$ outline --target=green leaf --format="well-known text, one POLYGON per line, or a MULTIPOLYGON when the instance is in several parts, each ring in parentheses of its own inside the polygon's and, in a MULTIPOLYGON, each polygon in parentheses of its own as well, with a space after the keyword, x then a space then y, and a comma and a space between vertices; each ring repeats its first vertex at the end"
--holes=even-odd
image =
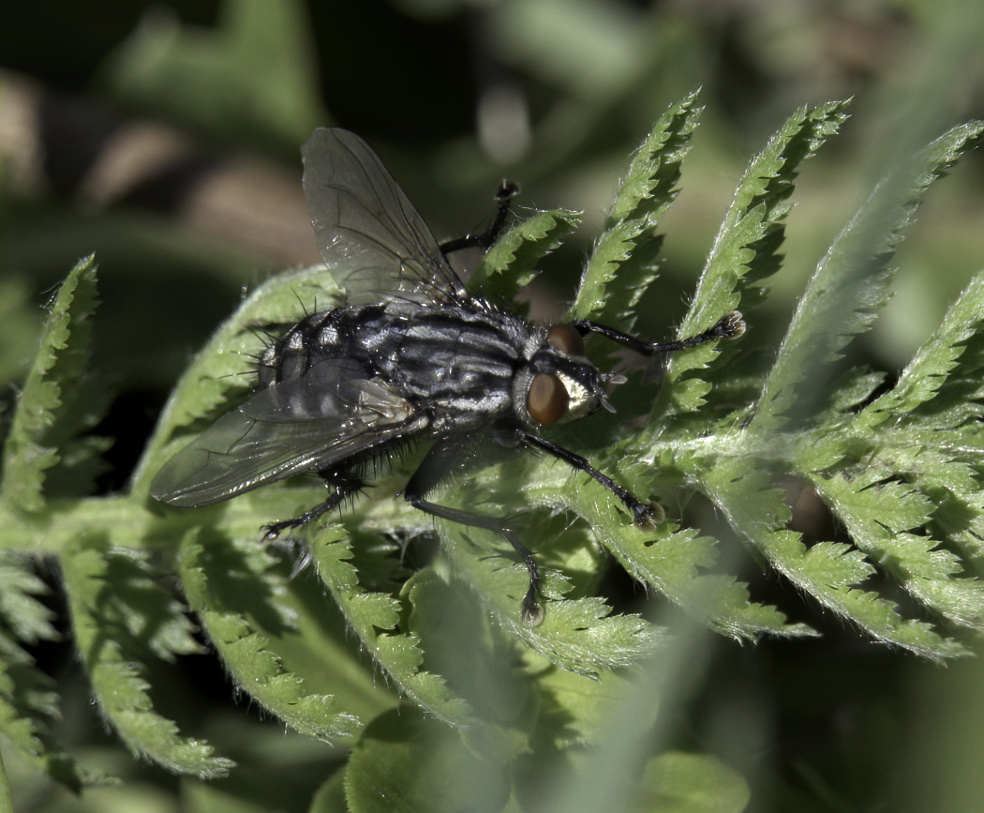
POLYGON ((634 322, 633 308, 656 277, 656 261, 662 245, 662 237, 656 233, 660 219, 677 195, 681 164, 691 145, 691 136, 697 125, 700 109, 695 107, 697 93, 693 92, 664 114, 636 153, 606 219, 604 231, 596 245, 583 274, 575 299, 564 319, 596 318, 624 330, 630 330, 634 322))
POLYGON ((437 571, 428 569, 416 572, 407 582, 401 594, 409 598, 412 608, 406 624, 416 633, 430 671, 440 675, 454 694, 464 699, 479 721, 507 728, 524 716, 530 702, 529 687, 519 680, 514 668, 516 653, 515 642, 497 626, 489 624, 482 604, 456 579, 445 580, 437 571))
POLYGON ((906 532, 917 531, 928 523, 933 507, 930 501, 911 485, 898 482, 878 482, 876 477, 862 475, 849 481, 842 476, 827 479, 813 478, 818 492, 848 529, 856 545, 929 609, 957 624, 982 629, 984 624, 984 583, 974 579, 959 578, 962 568, 959 558, 941 547, 941 542, 929 536, 906 532))
POLYGON ((531 217, 520 222, 504 233, 483 256, 478 266, 466 282, 469 292, 480 292, 482 296, 495 302, 512 303, 520 288, 530 283, 540 271, 534 265, 559 246, 567 235, 576 229, 580 222, 580 214, 574 211, 558 209, 549 211, 538 212, 531 217))
POLYGON ((100 774, 81 770, 53 739, 49 724, 59 718, 58 698, 54 682, 36 666, 34 659, 24 647, 55 640, 59 637, 52 624, 53 613, 38 599, 49 591, 33 571, 30 559, 4 552, 0 556, 0 733, 29 761, 72 790, 78 792, 85 786, 101 782, 100 774))
POLYGON ((0 560, 0 620, 13 637, 30 646, 44 640, 55 640, 59 637, 52 623, 53 613, 36 598, 47 593, 47 588, 32 570, 30 559, 10 552, 1 552, 0 560))
POLYGON ((852 621, 877 640, 896 645, 930 658, 949 657, 963 654, 966 650, 955 641, 945 639, 924 622, 902 617, 895 603, 859 586, 874 574, 874 568, 861 551, 842 543, 822 542, 807 548, 794 532, 785 529, 789 519, 789 510, 784 503, 784 492, 768 487, 769 480, 764 471, 750 473, 744 461, 734 460, 700 468, 701 484, 746 543, 761 553, 775 570, 824 606, 852 621))
MULTIPOLYGON (((612 509, 614 501, 604 488, 592 480, 571 474, 570 469, 554 460, 537 466, 534 486, 527 487, 526 492, 534 503, 556 501, 560 494, 566 498, 562 504, 575 511, 588 521, 594 534, 630 575, 680 606, 688 614, 720 632, 744 640, 755 640, 763 633, 798 636, 816 634, 804 625, 788 623, 785 615, 773 607, 749 601, 748 587, 731 577, 703 572, 714 565, 718 557, 715 541, 690 530, 675 530, 670 522, 665 522, 653 529, 644 531, 634 527, 623 512, 612 509)), ((633 446, 627 455, 638 458, 643 453, 633 446)), ((642 467, 650 471, 658 470, 660 463, 650 463, 642 467)), ((643 477, 633 479, 638 488, 646 482, 643 477)), ((611 462, 621 455, 616 451, 607 458, 611 462)))
POLYGON ((0 494, 23 512, 35 513, 41 510, 48 495, 51 473, 60 464, 65 469, 60 480, 72 484, 72 493, 82 494, 100 468, 97 455, 109 445, 107 439, 79 436, 95 424, 98 416, 85 373, 90 351, 91 318, 98 303, 96 292, 96 265, 91 255, 75 266, 53 299, 38 351, 19 398, 3 452, 0 494))
POLYGON ((599 596, 565 597, 571 588, 570 582, 559 572, 547 571, 543 587, 545 614, 542 623, 533 627, 523 623, 520 601, 527 589, 529 578, 525 566, 502 560, 501 540, 488 533, 468 533, 468 540, 456 529, 446 528, 445 545, 454 564, 454 571, 477 591, 491 615, 501 627, 557 665, 580 674, 591 675, 631 663, 654 646, 657 637, 651 626, 638 616, 613 614, 610 607, 599 596))
POLYGON ((432 720, 405 711, 386 714, 369 726, 354 751, 345 774, 345 791, 350 813, 380 813, 392 811, 396 799, 402 810, 438 813, 475 809, 500 810, 509 796, 509 780, 503 765, 485 759, 462 745, 456 733, 432 720))
MULTIPOLYGON (((575 596, 597 581, 600 562, 588 552, 592 549, 589 536, 563 522, 551 535, 563 537, 534 549, 541 564, 544 617, 541 623, 532 627, 522 620, 521 601, 529 585, 529 574, 505 540, 497 534, 438 520, 436 524, 442 540, 442 550, 451 563, 451 572, 469 586, 501 628, 560 667, 587 676, 631 664, 656 645, 660 632, 636 614, 613 614, 609 605, 596 595, 575 596)), ((529 457, 497 466, 489 466, 441 493, 440 503, 499 516, 516 511, 517 504, 552 509, 579 506, 570 489, 571 468, 555 460, 538 461, 529 457), (557 470, 553 473, 569 480, 564 486, 544 486, 540 467, 557 470), (515 483, 524 483, 518 492, 515 483)), ((521 538, 544 538, 525 524, 516 526, 521 538)))
MULTIPOLYGON (((575 802, 673 809, 738 810, 749 801, 745 782, 713 758, 665 751, 667 709, 679 706, 676 671, 701 669, 700 638, 666 634, 647 613, 613 612, 604 575, 611 562, 685 612, 670 617, 744 641, 816 634, 758 598, 738 574, 750 559, 772 570, 807 598, 873 638, 935 660, 965 654, 965 637, 984 631, 984 585, 974 574, 984 547, 984 275, 977 276, 899 378, 832 365, 850 339, 866 327, 888 292, 887 261, 924 190, 984 129, 972 124, 945 135, 880 187, 821 262, 771 369, 772 350, 758 340, 700 347, 675 356, 655 407, 642 385, 614 393, 621 413, 543 429, 543 435, 580 455, 638 498, 665 506, 669 518, 643 530, 611 488, 549 455, 474 454, 478 470, 432 497, 442 505, 505 518, 541 566, 543 620, 524 624, 520 603, 529 583, 529 570, 501 534, 429 518, 398 497, 416 458, 394 460, 395 474, 366 495, 277 545, 261 544, 263 524, 301 513, 325 497, 321 483, 296 478, 211 507, 180 511, 150 504, 147 483, 167 456, 253 391, 255 361, 269 341, 262 334, 344 301, 328 270, 317 268, 272 279, 254 292, 208 342, 174 392, 126 496, 77 500, 51 477, 87 454, 74 380, 82 378, 94 291, 90 266, 74 270, 57 299, 5 451, 4 485, 14 496, 0 503, 0 542, 59 555, 78 649, 104 717, 130 749, 178 773, 218 777, 233 765, 159 712, 149 680, 177 657, 198 651, 189 608, 239 691, 265 711, 308 737, 355 746, 353 757, 318 796, 324 809, 380 810, 406 800, 407 808, 522 807, 531 779, 549 762, 570 766, 542 809, 575 809, 575 802), (786 488, 798 482, 832 514, 836 535, 801 537, 786 488), (188 608, 163 584, 158 563, 171 561, 188 608), (614 779, 616 794, 589 784, 596 773, 614 779), (424 543, 435 526, 441 543, 436 553, 424 543), (151 559, 140 547, 165 549, 151 559)), ((699 331, 730 310, 760 303, 779 267, 789 198, 798 168, 844 120, 843 102, 796 112, 750 164, 716 239, 680 336, 699 331)), ((631 327, 641 294, 655 278, 659 221, 673 199, 697 114, 692 94, 664 115, 633 161, 585 273, 571 315, 631 327)), ((19 752, 75 787, 90 781, 48 738, 59 700, 27 652, 54 633, 27 559, 0 559, 0 726, 19 752)), ((577 222, 572 212, 539 213, 506 233, 468 285, 476 296, 510 298, 577 222)))
POLYGON ((817 268, 801 298, 774 365, 766 379, 749 428, 757 433, 775 432, 791 419, 792 414, 808 418, 822 402, 824 365, 838 359, 849 339, 872 323, 876 310, 886 302, 893 273, 888 264, 902 238, 902 229, 911 222, 918 205, 931 183, 943 175, 959 156, 979 144, 984 124, 972 123, 952 129, 883 180, 837 238, 817 268))
MULTIPOLYGON (((933 399, 942 388, 945 399, 955 388, 962 404, 973 409, 975 393, 980 392, 980 382, 976 374, 984 363, 984 344, 980 340, 974 341, 984 320, 984 274, 978 274, 971 281, 960 297, 949 309, 940 327, 918 351, 902 373, 894 387, 883 394, 864 410, 864 416, 880 422, 893 417, 904 417, 933 399), (967 393, 967 385, 974 389, 967 393), (964 359, 969 346, 971 351, 964 359)), ((965 414, 966 419, 980 414, 980 409, 965 414)), ((934 405, 932 410, 938 413, 939 407, 934 405)), ((868 425, 874 427, 874 421, 869 421, 868 425)))
POLYGON ((352 542, 341 528, 330 526, 318 531, 310 544, 312 560, 320 577, 330 591, 353 631, 376 662, 387 674, 401 692, 439 719, 455 724, 466 723, 471 717, 471 710, 465 701, 451 692, 443 678, 422 668, 425 659, 417 635, 402 631, 401 617, 404 611, 400 601, 383 592, 370 592, 360 584, 358 572, 353 564, 352 542))
POLYGON ((737 772, 712 756, 673 751, 656 756, 646 764, 638 793, 635 810, 641 811, 657 810, 663 813, 741 813, 751 800, 751 793, 747 783, 737 772))
POLYGON ((238 541, 218 534, 190 531, 182 542, 179 560, 180 573, 188 601, 237 685, 260 705, 299 732, 328 741, 345 740, 361 728, 360 714, 375 714, 392 704, 368 683, 350 677, 358 668, 350 653, 331 637, 322 636, 316 627, 305 624, 303 637, 297 634, 302 615, 290 600, 285 579, 274 570, 277 561, 265 547, 252 539, 238 541), (308 683, 316 683, 333 693, 311 691, 308 683), (318 653, 305 652, 306 647, 318 647, 318 653), (339 698, 350 702, 346 709, 339 698))
MULTIPOLYGON (((688 313, 677 330, 677 339, 695 335, 715 324, 726 313, 737 310, 747 311, 761 302, 768 290, 765 281, 779 270, 781 262, 779 251, 785 237, 785 223, 790 207, 788 203, 801 163, 816 153, 828 137, 836 133, 846 118, 846 102, 831 102, 814 108, 803 107, 793 114, 773 136, 764 150, 753 159, 740 180, 730 207, 714 241, 688 313)), ((691 380, 681 381, 689 372, 703 369, 722 352, 730 358, 737 350, 736 345, 714 342, 671 357, 660 394, 660 408, 672 412, 694 410, 702 404, 710 387, 707 383, 691 380)))
MULTIPOLYGON (((343 301, 325 268, 277 278, 262 286, 213 337, 175 391, 128 495, 78 500, 55 478, 87 451, 67 403, 86 403, 70 389, 84 365, 71 360, 87 339, 86 275, 71 276, 59 305, 69 327, 41 344, 46 366, 25 403, 38 405, 59 433, 16 430, 52 457, 31 470, 21 442, 10 471, 23 466, 35 508, 10 498, 0 503, 2 546, 58 555, 80 658, 103 716, 130 750, 176 772, 210 779, 230 770, 181 711, 165 716, 156 696, 170 660, 197 651, 193 617, 236 687, 255 706, 306 736, 339 745, 313 809, 676 810, 739 811, 750 802, 746 780, 713 756, 675 751, 674 714, 707 670, 707 628, 745 643, 762 637, 816 634, 758 598, 739 574, 760 563, 830 615, 877 640, 934 660, 965 654, 984 627, 984 584, 975 575, 984 547, 984 274, 974 280, 899 378, 830 363, 868 323, 888 289, 884 261, 926 186, 981 134, 972 127, 953 132, 918 157, 903 182, 887 181, 821 264, 771 372, 772 349, 761 338, 699 348, 674 358, 656 407, 644 386, 624 386, 614 395, 621 414, 543 429, 543 435, 574 451, 639 498, 664 505, 669 518, 643 530, 609 488, 549 455, 474 456, 484 467, 433 497, 439 504, 506 518, 541 566, 544 619, 536 627, 523 623, 519 602, 529 584, 528 570, 502 535, 431 519, 398 497, 415 459, 394 460, 395 475, 282 545, 261 543, 263 523, 299 514, 325 497, 315 477, 258 489, 221 505, 181 512, 149 503, 146 485, 164 458, 252 391, 254 362, 268 341, 260 333, 343 301), (605 571, 614 564, 675 607, 622 613, 605 571), (798 483, 833 517, 803 536, 786 487, 798 483), (441 545, 436 554, 423 538, 436 526, 441 545)), ((797 169, 844 120, 842 102, 796 112, 752 163, 718 234, 680 336, 697 331, 730 309, 758 304, 779 266, 790 194, 797 169)), ((586 272, 572 313, 630 327, 659 252, 658 222, 674 196, 696 116, 691 95, 664 117, 633 163, 586 272)), ((9 748, 76 789, 93 782, 51 738, 60 698, 28 653, 54 633, 30 559, 0 559, 0 726, 9 748)), ((468 285, 477 296, 510 298, 577 221, 560 210, 536 215, 506 234, 468 285)), ((233 806, 240 797, 192 782, 192 807, 233 806)), ((257 752, 234 746, 243 766, 257 752)))
POLYGON ((81 657, 86 666, 94 695, 104 716, 131 751, 177 773, 186 773, 207 779, 225 775, 234 765, 229 759, 213 756, 213 748, 203 741, 178 735, 176 723, 156 713, 149 691, 150 687, 142 675, 147 670, 142 661, 154 655, 168 659, 179 653, 197 651, 197 645, 190 636, 190 628, 177 603, 162 591, 134 553, 107 550, 97 544, 80 542, 79 547, 62 555, 61 564, 72 615, 74 637, 81 657))

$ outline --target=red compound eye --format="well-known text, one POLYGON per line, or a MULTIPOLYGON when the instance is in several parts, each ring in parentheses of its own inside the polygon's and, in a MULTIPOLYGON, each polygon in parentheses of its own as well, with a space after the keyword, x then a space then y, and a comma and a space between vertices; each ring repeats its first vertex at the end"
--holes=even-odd
POLYGON ((569 393, 563 383, 557 375, 550 373, 538 373, 534 377, 530 385, 527 397, 527 410, 530 416, 536 423, 546 426, 554 423, 565 415, 568 410, 570 399, 569 393))

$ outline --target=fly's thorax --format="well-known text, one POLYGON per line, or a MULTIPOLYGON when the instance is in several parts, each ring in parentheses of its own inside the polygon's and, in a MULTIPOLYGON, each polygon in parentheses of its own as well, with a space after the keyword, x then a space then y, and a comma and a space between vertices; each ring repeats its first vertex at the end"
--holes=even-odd
POLYGON ((379 375, 390 381, 411 400, 433 416, 435 429, 466 430, 480 426, 511 413, 512 383, 528 338, 529 326, 513 314, 499 313, 492 309, 475 309, 447 306, 438 308, 417 308, 411 313, 392 312, 393 339, 385 353, 373 353, 373 361, 379 375))
POLYGON ((512 397, 514 412, 521 421, 530 426, 543 426, 575 420, 590 414, 600 406, 610 407, 603 387, 604 379, 597 367, 584 354, 583 338, 571 325, 558 324, 548 328, 540 328, 531 334, 525 353, 527 360, 514 377, 512 397))

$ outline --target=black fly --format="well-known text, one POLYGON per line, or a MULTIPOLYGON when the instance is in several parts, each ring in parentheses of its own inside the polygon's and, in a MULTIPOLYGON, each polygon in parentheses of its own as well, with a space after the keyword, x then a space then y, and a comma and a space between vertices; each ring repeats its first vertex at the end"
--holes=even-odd
MULTIPOLYGON (((358 136, 340 129, 317 129, 304 146, 304 191, 323 260, 346 295, 346 305, 309 316, 286 331, 262 356, 255 395, 224 416, 166 463, 153 480, 150 492, 160 501, 185 508, 207 505, 303 472, 318 472, 333 490, 325 501, 300 516, 271 525, 265 532, 270 539, 319 517, 362 488, 369 463, 412 441, 433 442, 430 450, 402 492, 409 504, 436 517, 495 532, 506 538, 529 569, 529 588, 521 603, 524 621, 535 625, 543 615, 538 598, 540 576, 536 561, 505 520, 435 504, 426 498, 448 472, 474 456, 482 441, 538 449, 591 476, 619 499, 641 527, 657 521, 660 509, 640 500, 576 454, 538 435, 540 427, 584 417, 600 406, 611 409, 605 386, 620 379, 602 372, 584 355, 583 337, 594 332, 651 357, 743 333, 741 314, 731 313, 696 337, 663 344, 649 343, 586 319, 544 327, 467 293, 444 254, 468 241, 487 246, 480 237, 441 246, 372 150, 358 136)), ((499 196, 499 215, 488 240, 502 225, 513 189, 505 185, 499 196)))

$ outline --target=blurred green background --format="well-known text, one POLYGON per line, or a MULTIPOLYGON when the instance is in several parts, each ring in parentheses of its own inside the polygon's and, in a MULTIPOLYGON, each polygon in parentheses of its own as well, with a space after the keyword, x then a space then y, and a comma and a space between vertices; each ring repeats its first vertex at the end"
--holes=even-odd
MULTIPOLYGON (((101 432, 120 438, 103 489, 122 489, 158 410, 192 353, 254 283, 281 269, 318 259, 301 196, 299 147, 316 125, 342 125, 369 140, 441 240, 484 228, 494 212, 492 196, 503 175, 521 182, 521 207, 583 209, 583 228, 551 262, 534 295, 536 313, 557 314, 570 294, 632 151, 666 106, 700 85, 706 110, 684 170, 682 192, 663 228, 667 237, 658 296, 646 300, 639 330, 659 339, 679 320, 745 163, 797 106, 853 96, 852 120, 804 171, 793 199, 784 264, 770 302, 753 315, 756 341, 776 341, 815 263, 888 166, 956 123, 984 115, 984 2, 744 0, 392 0, 388 2, 317 2, 252 0, 82 3, 43 1, 5 5, 0 36, 0 378, 11 383, 0 395, 0 410, 8 411, 39 334, 47 298, 78 257, 96 252, 102 282, 94 364, 114 396, 101 432)), ((976 660, 939 668, 867 643, 816 614, 824 639, 744 648, 719 640, 672 717, 676 743, 713 750, 744 775, 754 791, 750 810, 984 810, 984 787, 976 764, 984 742, 984 671, 976 660)), ((984 160, 975 153, 934 189, 896 260, 900 268, 894 301, 853 352, 876 368, 897 370, 936 325, 947 304, 984 262, 984 160)), ((73 749, 98 755, 134 783, 72 799, 32 773, 15 774, 24 810, 175 810, 178 781, 118 754, 86 704, 86 688, 66 650, 40 653, 71 689, 64 728, 73 749)), ((259 723, 245 705, 229 707, 230 688, 214 666, 210 685, 190 687, 216 707, 214 727, 246 753, 235 757, 296 778, 274 799, 256 798, 257 809, 304 810, 309 793, 330 773, 331 751, 284 734, 278 722, 259 723)), ((211 807, 222 810, 218 791, 196 789, 211 807)), ((248 786, 252 779, 242 770, 222 786, 248 786)), ((782 592, 772 578, 761 589, 782 592)))

